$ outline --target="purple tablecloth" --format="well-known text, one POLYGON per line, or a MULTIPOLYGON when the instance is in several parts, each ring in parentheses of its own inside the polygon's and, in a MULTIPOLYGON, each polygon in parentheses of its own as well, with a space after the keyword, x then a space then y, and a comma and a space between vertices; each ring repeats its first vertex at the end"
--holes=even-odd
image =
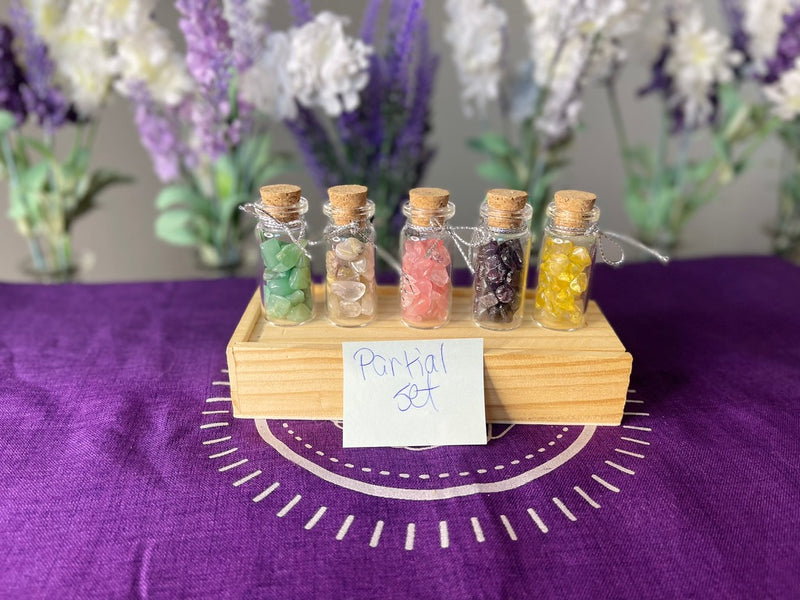
POLYGON ((341 432, 334 423, 234 420, 230 413, 224 347, 255 286, 251 280, 47 287, 0 284, 0 598, 523 598, 800 598, 800 269, 771 258, 730 258, 599 269, 594 295, 635 360, 626 414, 622 427, 493 426, 489 446, 428 449, 341 449, 341 432))

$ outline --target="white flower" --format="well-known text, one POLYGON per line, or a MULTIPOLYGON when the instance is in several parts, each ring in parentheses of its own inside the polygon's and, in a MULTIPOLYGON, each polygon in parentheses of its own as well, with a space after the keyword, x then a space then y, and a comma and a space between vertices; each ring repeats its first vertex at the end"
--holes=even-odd
POLYGON ((784 27, 783 16, 798 6, 797 0, 744 0, 741 5, 743 16, 742 26, 748 37, 748 44, 747 48, 757 72, 762 72, 765 66, 764 61, 774 56, 779 36, 784 27))
MULTIPOLYGON (((568 135, 577 124, 582 104, 581 96, 586 83, 592 79, 606 77, 625 57, 619 39, 638 30, 649 0, 525 0, 531 19, 529 30, 531 59, 534 65, 533 80, 538 89, 537 98, 544 93, 546 100, 537 121, 537 128, 555 141, 568 135)), ((525 111, 515 109, 515 113, 524 115, 525 111)))
POLYGON ((764 93, 767 98, 773 105, 773 113, 782 120, 791 121, 800 115, 800 58, 795 60, 793 68, 783 73, 779 80, 775 83, 764 88, 764 93))
POLYGON ((259 52, 263 47, 269 28, 266 21, 267 13, 271 0, 223 0, 223 13, 225 20, 228 24, 236 56, 236 66, 243 69, 248 68, 256 58, 259 52))
POLYGON ((705 28, 701 12, 695 9, 687 16, 678 20, 676 30, 670 41, 671 45, 669 56, 665 64, 665 70, 673 79, 674 94, 670 101, 672 106, 682 106, 688 128, 695 126, 710 116, 713 109, 710 98, 716 84, 730 82, 733 77, 733 67, 743 59, 739 53, 731 50, 729 38, 713 28, 705 28))
POLYGON ((471 117, 475 110, 480 113, 485 113, 488 102, 497 100, 501 81, 503 75, 502 64, 504 45, 504 32, 507 22, 507 15, 502 9, 486 0, 447 0, 445 8, 450 21, 445 30, 445 38, 452 47, 454 60, 462 88, 461 96, 464 114, 471 117))
POLYGON ((149 23, 156 4, 155 0, 71 0, 67 14, 67 18, 80 20, 91 34, 101 39, 109 41, 116 41, 123 37, 133 35, 149 23))
MULTIPOLYGON (((565 137, 577 126, 582 105, 581 94, 589 65, 591 46, 578 38, 573 38, 562 46, 558 59, 553 65, 549 86, 541 92, 547 94, 540 114, 536 122, 537 129, 547 135, 551 140, 556 141, 565 137)), ((555 55, 556 48, 549 49, 555 55)))
POLYGON ((81 23, 76 19, 67 19, 53 31, 48 47, 56 69, 56 75, 68 97, 72 100, 81 115, 90 116, 103 104, 109 93, 112 81, 117 73, 116 61, 109 51, 108 45, 94 35, 81 23))
POLYGON ((252 67, 242 74, 241 87, 242 97, 247 101, 266 114, 280 120, 296 118, 297 111, 291 80, 287 67, 291 50, 291 42, 288 34, 283 32, 276 32, 268 36, 265 50, 257 59, 252 67))
POLYGON ((37 34, 46 42, 50 42, 53 35, 58 27, 63 21, 69 5, 68 0, 25 0, 23 4, 27 11, 31 16, 37 34))
POLYGON ((171 106, 178 104, 191 87, 191 82, 182 59, 175 50, 168 33, 152 21, 147 21, 135 34, 119 40, 117 48, 117 63, 121 78, 114 84, 118 92, 125 96, 130 95, 137 85, 144 84, 153 98, 158 102, 171 106))
POLYGON ((290 53, 287 66, 293 94, 301 104, 307 107, 320 106, 329 116, 337 116, 346 111, 353 111, 359 104, 359 92, 368 84, 368 57, 373 49, 359 40, 347 37, 344 31, 345 18, 326 11, 318 14, 314 20, 290 31, 290 53))

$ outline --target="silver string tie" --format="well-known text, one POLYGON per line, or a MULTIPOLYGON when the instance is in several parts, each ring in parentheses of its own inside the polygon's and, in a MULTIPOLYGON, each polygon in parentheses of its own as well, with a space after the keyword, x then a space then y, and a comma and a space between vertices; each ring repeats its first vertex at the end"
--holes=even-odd
POLYGON ((258 219, 258 228, 266 232, 266 230, 279 230, 285 232, 291 241, 300 247, 310 260, 311 256, 305 246, 314 246, 320 243, 320 241, 313 241, 306 239, 307 225, 304 219, 295 219, 291 221, 284 222, 276 219, 269 214, 260 203, 250 203, 240 206, 240 210, 258 219), (299 231, 297 237, 293 232, 295 229, 299 231), (306 243, 301 245, 301 239, 306 243))
POLYGON ((600 231, 598 247, 600 251, 601 257, 604 263, 614 267, 621 265, 625 259, 625 254, 623 249, 617 240, 628 244, 644 251, 652 255, 665 265, 669 262, 670 258, 649 247, 636 239, 626 235, 610 231, 600 231), (619 259, 609 259, 606 254, 603 246, 604 242, 608 242, 614 245, 619 252, 619 259))
MULTIPOLYGON (((464 247, 473 248, 478 246, 482 243, 482 239, 473 243, 466 240, 459 235, 455 230, 474 231, 480 231, 480 227, 443 225, 431 219, 431 225, 427 227, 419 226, 415 226, 415 229, 440 233, 445 232, 450 236, 459 252, 464 259, 470 273, 474 275, 474 268, 471 260, 464 249, 464 247)), ((428 258, 430 253, 436 248, 437 244, 433 244, 426 254, 428 258)))

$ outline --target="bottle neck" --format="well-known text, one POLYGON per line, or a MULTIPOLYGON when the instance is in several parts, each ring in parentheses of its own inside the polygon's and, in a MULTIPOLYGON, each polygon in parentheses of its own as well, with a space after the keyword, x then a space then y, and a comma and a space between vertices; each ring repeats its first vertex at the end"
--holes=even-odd
POLYGON ((339 207, 333 206, 330 202, 323 204, 323 212, 329 219, 332 226, 344 226, 352 224, 360 228, 368 227, 370 221, 373 217, 375 213, 375 205, 371 200, 367 200, 363 206, 353 207, 339 207))
POLYGON ((547 229, 561 235, 591 235, 596 234, 598 230, 597 225, 601 211, 596 206, 589 210, 584 212, 577 212, 561 209, 553 202, 548 205, 546 212, 548 218, 547 229))
POLYGON ((305 228, 305 214, 307 213, 309 205, 306 198, 302 197, 295 203, 288 205, 275 205, 262 202, 262 207, 263 211, 267 216, 263 220, 266 227, 271 229, 300 228, 305 228))
POLYGON ((500 233, 513 234, 523 233, 529 230, 533 211, 531 205, 526 203, 522 208, 515 210, 507 210, 490 207, 487 201, 483 201, 480 207, 480 215, 482 225, 493 231, 500 233))
POLYGON ((423 208, 411 206, 410 202, 405 202, 402 207, 403 213, 406 216, 408 225, 417 229, 443 229, 446 225, 447 221, 455 215, 455 205, 451 202, 442 207, 433 209, 423 208))

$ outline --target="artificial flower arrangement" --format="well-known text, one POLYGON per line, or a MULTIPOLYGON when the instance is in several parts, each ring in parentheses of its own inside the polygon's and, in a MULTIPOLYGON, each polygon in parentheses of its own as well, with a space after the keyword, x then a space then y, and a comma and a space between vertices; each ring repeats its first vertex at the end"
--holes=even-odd
POLYGON ((408 190, 418 186, 434 153, 427 139, 430 129, 430 105, 439 58, 430 50, 429 25, 424 14, 425 0, 370 0, 365 10, 359 39, 346 37, 343 28, 347 20, 325 11, 314 16, 305 0, 290 0, 296 25, 276 41, 286 59, 270 62, 283 66, 277 79, 288 83, 282 93, 295 96, 296 102, 282 102, 288 109, 283 116, 301 151, 305 165, 321 189, 356 181, 367 186, 375 206, 375 227, 386 251, 394 253, 403 218, 400 208, 408 190), (384 16, 385 28, 378 26, 384 16))
POLYGON ((128 22, 120 23, 102 3, 77 2, 59 3, 14 1, 11 5, 11 25, 0 25, 0 142, 0 175, 9 182, 9 216, 28 243, 31 263, 28 267, 38 279, 61 281, 72 278, 77 268, 72 246, 72 228, 75 221, 94 208, 98 196, 110 186, 130 180, 119 173, 90 167, 91 152, 102 108, 118 75, 114 50, 106 43, 111 35, 121 39, 136 33, 128 22), (36 135, 21 131, 26 122, 28 131, 36 130, 36 135), (58 143, 71 145, 65 153, 58 143))
POLYGON ((744 59, 723 33, 706 24, 701 8, 670 0, 657 7, 663 14, 660 46, 652 66, 652 80, 640 90, 640 94, 658 94, 662 100, 658 140, 654 145, 634 144, 629 140, 617 93, 618 71, 612 71, 605 81, 607 95, 617 135, 625 173, 625 208, 639 239, 647 244, 668 252, 674 251, 684 227, 697 211, 719 197, 721 191, 749 166, 752 155, 774 130, 775 123, 764 106, 747 102, 736 83, 736 72, 744 59), (710 151, 695 151, 699 136, 711 137, 710 151))
POLYGON ((139 38, 120 49, 125 61, 122 67, 127 84, 121 92, 131 100, 142 144, 150 154, 156 174, 165 185, 155 201, 160 214, 155 223, 155 234, 167 243, 196 248, 201 265, 214 269, 233 270, 241 263, 242 241, 249 231, 240 223, 240 206, 252 198, 259 186, 287 168, 289 159, 282 153, 273 152, 267 128, 272 113, 256 111, 247 98, 246 90, 250 78, 272 81, 272 73, 259 71, 254 66, 271 47, 272 39, 264 20, 268 2, 240 0, 220 1, 196 0, 178 0, 175 5, 180 15, 179 25, 186 42, 185 58, 176 52, 166 31, 149 17, 139 38))
POLYGON ((800 3, 795 0, 779 0, 767 3, 757 0, 723 0, 731 31, 732 45, 742 54, 743 60, 737 73, 741 82, 753 82, 761 92, 762 102, 773 116, 772 126, 776 131, 784 149, 777 215, 769 230, 774 253, 800 264, 800 3))
POLYGON ((568 161, 567 153, 574 140, 579 122, 584 92, 588 85, 603 79, 626 58, 620 42, 637 29, 641 23, 646 3, 642 0, 616 0, 608 2, 585 2, 581 0, 526 0, 525 4, 530 20, 528 27, 529 58, 514 71, 507 63, 507 15, 500 5, 489 0, 448 0, 445 5, 449 21, 444 36, 452 48, 453 58, 462 88, 462 103, 466 116, 484 116, 490 104, 498 104, 503 133, 491 130, 471 140, 468 145, 488 157, 476 170, 482 177, 510 188, 527 191, 533 210, 534 231, 540 232, 543 226, 545 209, 555 177, 568 161))

